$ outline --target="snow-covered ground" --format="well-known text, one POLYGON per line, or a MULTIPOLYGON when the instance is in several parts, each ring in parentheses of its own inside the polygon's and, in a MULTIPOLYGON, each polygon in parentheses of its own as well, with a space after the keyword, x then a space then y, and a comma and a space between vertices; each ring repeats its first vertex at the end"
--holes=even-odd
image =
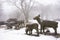
POLYGON ((39 37, 31 36, 25 34, 25 28, 18 30, 10 30, 0 29, 0 40, 56 40, 56 38, 52 36, 40 35, 39 37))
MULTIPOLYGON (((1 28, 0 31, 0 40, 60 40, 60 38, 56 38, 56 37, 50 35, 46 35, 40 34, 39 37, 27 35, 25 33, 25 28, 23 28, 19 30, 10 29, 6 30, 5 28, 1 28)), ((60 32, 60 22, 58 22, 59 24, 58 25, 58 29, 57 30, 59 34, 60 32)), ((50 29, 51 33, 53 30, 54 29, 50 29)))

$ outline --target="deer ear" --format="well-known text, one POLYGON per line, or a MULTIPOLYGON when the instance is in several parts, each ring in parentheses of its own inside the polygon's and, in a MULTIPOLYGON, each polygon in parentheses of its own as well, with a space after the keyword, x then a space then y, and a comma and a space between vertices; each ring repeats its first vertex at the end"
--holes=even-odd
POLYGON ((37 16, 40 17, 40 15, 37 16))

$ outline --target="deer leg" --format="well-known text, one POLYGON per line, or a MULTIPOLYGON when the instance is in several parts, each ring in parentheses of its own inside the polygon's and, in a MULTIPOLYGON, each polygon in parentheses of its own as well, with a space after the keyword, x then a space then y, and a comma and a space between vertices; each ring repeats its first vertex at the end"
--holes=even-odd
POLYGON ((44 26, 43 28, 43 34, 44 32, 44 26))
POLYGON ((37 27, 36 32, 37 30, 37 36, 39 36, 39 31, 37 27))
POLYGON ((55 34, 56 36, 57 32, 57 28, 54 28, 55 34))
POLYGON ((55 28, 55 34, 57 34, 57 28, 55 28))
POLYGON ((42 33, 43 28, 41 26, 40 33, 42 33))
POLYGON ((29 33, 31 36, 32 32, 32 28, 29 33))
POLYGON ((26 29, 26 34, 28 34, 28 29, 26 29))

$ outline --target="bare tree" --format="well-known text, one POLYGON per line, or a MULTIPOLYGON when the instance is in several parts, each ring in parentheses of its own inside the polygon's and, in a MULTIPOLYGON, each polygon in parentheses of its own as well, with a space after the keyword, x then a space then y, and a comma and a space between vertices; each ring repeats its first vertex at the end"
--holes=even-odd
POLYGON ((7 3, 12 3, 12 5, 16 6, 20 11, 20 13, 23 13, 25 17, 26 21, 27 22, 28 22, 29 14, 31 10, 34 5, 35 2, 32 0, 6 0, 9 2, 7 3))
POLYGON ((1 12, 3 11, 2 6, 2 1, 0 1, 0 20, 2 20, 3 13, 1 12))

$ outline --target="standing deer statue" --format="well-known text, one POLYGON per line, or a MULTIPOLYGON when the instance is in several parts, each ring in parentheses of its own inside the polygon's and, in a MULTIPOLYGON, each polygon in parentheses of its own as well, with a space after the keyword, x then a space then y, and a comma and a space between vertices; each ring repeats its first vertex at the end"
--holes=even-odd
POLYGON ((34 17, 33 19, 37 20, 38 22, 41 26, 40 32, 42 33, 42 29, 44 34, 44 29, 47 27, 53 28, 55 32, 56 35, 57 33, 58 22, 46 20, 42 20, 42 22, 39 14, 38 16, 34 17))

